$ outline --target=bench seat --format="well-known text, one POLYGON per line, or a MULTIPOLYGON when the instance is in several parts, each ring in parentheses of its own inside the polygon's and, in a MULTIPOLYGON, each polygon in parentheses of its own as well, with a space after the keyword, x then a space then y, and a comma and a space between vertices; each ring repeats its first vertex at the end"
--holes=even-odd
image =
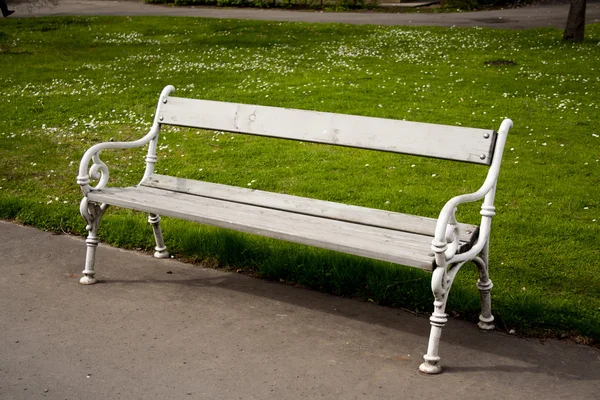
MULTIPOLYGON (((313 199, 155 174, 137 186, 122 188, 106 188, 90 192, 87 197, 91 201, 142 211, 149 213, 189 220, 206 224, 328 249, 419 268, 429 271, 434 269, 434 254, 431 249, 436 223, 434 219, 313 199)), ((477 239, 478 230, 476 225, 459 224, 460 252, 467 251, 477 239)))

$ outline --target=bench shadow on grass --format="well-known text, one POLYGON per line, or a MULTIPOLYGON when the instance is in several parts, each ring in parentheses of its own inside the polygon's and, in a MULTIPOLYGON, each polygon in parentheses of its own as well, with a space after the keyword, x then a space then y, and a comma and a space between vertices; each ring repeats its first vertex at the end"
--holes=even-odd
MULTIPOLYGON (((178 264, 166 262, 168 278, 159 278, 120 280, 107 279, 99 282, 111 285, 164 284, 181 286, 177 294, 192 302, 197 289, 211 287, 259 297, 370 324, 376 325, 422 338, 423 347, 421 351, 425 352, 429 333, 429 322, 427 317, 414 315, 408 312, 293 286, 218 270, 193 267, 180 269, 178 264), (207 274, 211 277, 197 277, 207 274)), ((441 347, 445 375, 461 373, 502 372, 512 374, 528 373, 542 374, 563 380, 598 380, 597 375, 587 361, 590 357, 586 347, 574 347, 572 343, 555 341, 548 341, 544 352, 531 349, 530 340, 522 339, 499 332, 484 332, 479 330, 474 323, 454 319, 450 319, 444 330, 441 347), (458 346, 482 353, 472 360, 485 360, 485 353, 492 353, 507 359, 507 363, 499 365, 481 365, 476 361, 471 365, 464 365, 466 356, 461 359, 462 366, 452 366, 452 356, 447 349, 458 346), (588 357, 581 357, 584 351, 588 357)))

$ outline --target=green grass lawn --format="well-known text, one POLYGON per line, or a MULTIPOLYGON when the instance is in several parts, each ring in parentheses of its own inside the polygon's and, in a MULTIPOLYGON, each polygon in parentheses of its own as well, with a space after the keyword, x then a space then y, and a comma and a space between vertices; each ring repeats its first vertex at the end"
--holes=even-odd
MULTIPOLYGON (((100 141, 137 139, 147 133, 161 88, 170 83, 178 89, 174 95, 496 129, 504 116, 513 119, 499 182, 491 244, 492 307, 501 328, 534 335, 569 335, 600 340, 600 24, 587 26, 587 42, 577 46, 560 42, 562 32, 552 29, 513 31, 480 29, 414 28, 241 21, 187 18, 105 18, 56 18, 3 20, 0 26, 0 98, 0 218, 13 219, 45 229, 84 234, 84 223, 77 210, 81 195, 75 182, 80 158, 87 147, 100 141)), ((485 178, 486 167, 400 155, 176 128, 166 130, 161 139, 156 172, 434 217, 451 196, 476 190, 485 178)), ((167 219, 163 229, 169 250, 181 258, 248 271, 269 278, 421 312, 433 310, 429 275, 414 269, 167 219)), ((123 247, 151 249, 154 241, 145 215, 111 208, 101 223, 101 240, 123 247)), ((479 309, 475 267, 467 264, 460 273, 449 298, 451 315, 475 319, 479 309)), ((142 176, 144 149, 103 152, 114 185, 136 184, 142 176)), ((478 223, 478 205, 461 208, 457 217, 463 222, 478 223)), ((102 260, 98 260, 98 275, 102 278, 102 260)))

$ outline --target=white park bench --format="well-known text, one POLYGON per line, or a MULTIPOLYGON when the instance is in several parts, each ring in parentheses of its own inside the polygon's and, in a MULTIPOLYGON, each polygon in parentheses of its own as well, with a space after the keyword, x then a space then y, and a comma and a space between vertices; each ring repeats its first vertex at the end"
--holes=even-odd
POLYGON ((450 288, 458 270, 468 261, 474 261, 480 271, 477 286, 480 291, 482 309, 478 325, 483 329, 494 329, 490 298, 492 283, 488 276, 488 249, 496 186, 504 146, 512 121, 505 118, 498 131, 320 112, 171 97, 174 86, 167 86, 161 93, 153 124, 148 134, 137 141, 99 143, 87 150, 81 161, 77 181, 84 194, 80 210, 87 223, 87 254, 81 284, 93 284, 97 282, 94 269, 98 224, 109 204, 148 213, 156 240, 155 257, 162 258, 168 257, 160 226, 160 216, 167 216, 332 250, 418 268, 432 272, 432 289, 435 300, 428 349, 419 370, 432 374, 441 372, 438 353, 441 331, 447 320, 445 309, 450 288), (454 160, 489 166, 487 177, 479 190, 452 198, 443 206, 437 219, 386 211, 156 174, 154 168, 161 125, 172 125, 360 148, 454 160), (148 144, 145 173, 137 186, 124 188, 106 187, 109 176, 108 167, 100 159, 101 150, 140 147, 148 144), (456 207, 462 203, 483 199, 480 226, 457 223, 455 216, 456 207), (99 181, 95 187, 90 186, 90 178, 99 181))

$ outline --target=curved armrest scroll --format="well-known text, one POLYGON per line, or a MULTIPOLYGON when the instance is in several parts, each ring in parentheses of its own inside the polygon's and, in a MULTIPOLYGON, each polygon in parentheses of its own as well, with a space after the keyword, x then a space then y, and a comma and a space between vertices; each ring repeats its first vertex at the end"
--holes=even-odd
MULTIPOLYGON (((514 123, 509 119, 504 119, 498 132, 493 159, 486 178, 482 186, 475 192, 457 196, 449 200, 444 206, 440 212, 436 226, 433 244, 434 252, 437 248, 436 256, 437 261, 437 254, 443 254, 446 249, 448 224, 454 220, 455 209, 461 204, 479 200, 494 191, 498 176, 504 148, 508 132, 514 123)), ((491 200, 491 204, 485 204, 485 206, 489 206, 493 208, 493 194, 491 200)))
POLYGON ((138 140, 130 142, 105 142, 94 145, 85 152, 80 163, 77 181, 85 195, 91 191, 104 188, 107 184, 109 175, 108 168, 104 162, 100 159, 100 154, 103 149, 127 149, 140 147, 150 142, 155 137, 159 130, 159 125, 155 123, 147 134, 142 138, 138 140), (90 177, 95 180, 99 180, 98 184, 93 187, 89 185, 90 181, 90 177), (93 163, 88 174, 87 169, 93 159, 93 163))
POLYGON ((103 149, 127 149, 140 147, 145 145, 152 141, 157 135, 160 129, 160 125, 158 121, 158 116, 161 103, 166 102, 166 98, 175 89, 172 85, 168 85, 162 90, 156 111, 153 124, 149 132, 143 137, 135 141, 127 142, 105 142, 94 145, 85 152, 80 163, 77 182, 81 187, 83 194, 87 195, 90 191, 104 188, 108 182, 109 172, 107 165, 100 159, 100 154, 103 149), (99 180, 98 184, 94 187, 90 186, 90 179, 99 180), (87 170, 91 160, 94 160, 88 175, 87 170))

